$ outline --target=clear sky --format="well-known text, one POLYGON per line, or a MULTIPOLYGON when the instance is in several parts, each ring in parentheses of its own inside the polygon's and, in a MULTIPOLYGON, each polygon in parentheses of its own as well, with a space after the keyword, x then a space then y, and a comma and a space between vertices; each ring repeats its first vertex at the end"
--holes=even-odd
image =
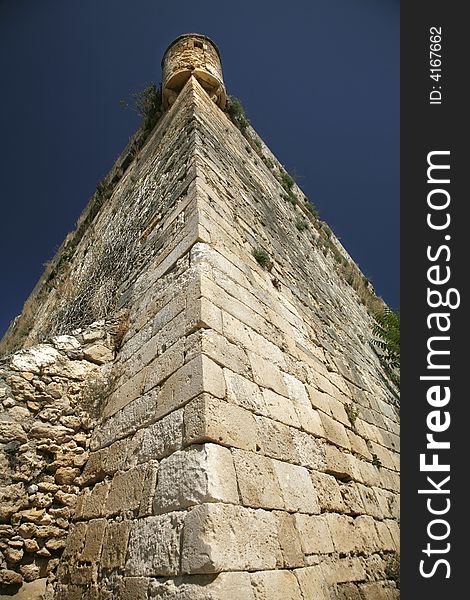
POLYGON ((0 153, 1 187, 0 251, 1 255, 0 336, 20 309, 50 259, 76 221, 103 176, 107 173, 139 123, 137 113, 121 107, 120 100, 131 101, 132 94, 161 79, 160 61, 165 48, 179 34, 192 31, 209 35, 220 47, 227 91, 240 98, 254 127, 311 200, 387 303, 395 308, 399 306, 399 0, 306 0, 277 3, 272 0, 224 2, 217 1, 89 0, 0 0, 0 128, 2 135, 0 153))

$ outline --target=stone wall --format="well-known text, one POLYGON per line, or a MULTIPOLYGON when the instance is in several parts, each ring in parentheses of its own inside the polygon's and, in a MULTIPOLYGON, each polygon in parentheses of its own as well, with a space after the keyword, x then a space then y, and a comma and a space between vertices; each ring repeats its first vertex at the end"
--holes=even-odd
POLYGON ((56 336, 48 343, 20 351, 2 362, 0 369, 0 441, 2 448, 0 455, 0 588, 12 591, 24 582, 29 583, 40 580, 34 589, 45 588, 46 577, 53 583, 80 490, 82 470, 89 456, 89 443, 99 405, 109 391, 109 367, 105 365, 114 359, 113 337, 103 321, 71 335, 56 336))
MULTIPOLYGON (((322 251, 314 226, 298 229, 295 222, 306 215, 302 204, 290 202, 276 176, 281 167, 260 140, 256 154, 243 136, 192 77, 96 218, 70 263, 76 287, 92 279, 100 263, 87 259, 94 238, 113 239, 131 216, 137 223, 132 258, 119 284, 116 308, 127 311, 128 327, 120 339, 112 369, 113 381, 90 441, 90 454, 80 478, 81 490, 58 572, 55 600, 127 599, 248 600, 388 600, 399 597, 392 568, 398 549, 398 396, 372 345, 372 320, 353 288, 338 273, 333 255, 322 251), (260 246, 270 254, 269 264, 262 268, 251 253, 260 246)), ((55 305, 68 315, 78 296, 71 295, 68 306, 52 295, 38 325, 44 327, 55 305)), ((340 253, 351 260, 336 239, 340 253)))

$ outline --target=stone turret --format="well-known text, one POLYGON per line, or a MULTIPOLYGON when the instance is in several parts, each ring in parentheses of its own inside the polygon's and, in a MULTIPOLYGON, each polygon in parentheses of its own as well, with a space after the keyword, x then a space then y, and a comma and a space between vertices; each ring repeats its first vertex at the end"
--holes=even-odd
POLYGON ((195 76, 198 81, 215 103, 223 109, 226 102, 226 93, 223 80, 220 53, 214 42, 204 35, 193 33, 188 33, 177 37, 168 47, 164 54, 162 61, 162 72, 163 108, 168 109, 173 103, 179 93, 191 75, 195 76))

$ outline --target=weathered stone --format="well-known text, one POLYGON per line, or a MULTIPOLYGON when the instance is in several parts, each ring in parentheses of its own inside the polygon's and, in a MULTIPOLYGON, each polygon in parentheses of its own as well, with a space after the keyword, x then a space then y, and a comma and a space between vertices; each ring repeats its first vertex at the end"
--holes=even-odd
POLYGON ((299 534, 303 551, 306 554, 327 554, 331 553, 335 550, 328 525, 323 514, 314 516, 302 514, 295 514, 295 521, 296 527, 299 534))
POLYGON ((169 513, 164 515, 145 518, 132 523, 128 548, 128 556, 125 570, 127 575, 136 576, 170 576, 179 574, 180 556, 180 539, 184 515, 180 513, 169 513))
POLYGON ((243 570, 273 569, 282 564, 282 556, 277 537, 277 529, 274 516, 269 512, 222 504, 206 504, 193 508, 187 515, 184 522, 182 561, 182 573, 215 573, 226 569, 243 570), (230 544, 225 543, 227 539, 231 540, 230 544))
POLYGON ((254 453, 237 450, 232 450, 233 457, 242 504, 254 508, 283 509, 285 505, 282 496, 281 490, 278 479, 275 473, 272 460, 254 453))
POLYGON ((289 571, 279 570, 277 571, 262 571, 251 575, 251 579, 255 600, 304 600, 295 575, 289 571))
POLYGON ((300 567, 304 566, 304 558, 299 533, 296 528, 294 515, 288 514, 282 511, 276 511, 274 514, 276 519, 278 532, 278 538, 283 558, 283 566, 286 568, 300 567))
POLYGON ((87 347, 83 350, 83 358, 91 362, 101 365, 107 362, 111 362, 114 358, 114 353, 107 347, 101 344, 94 344, 87 347))
POLYGON ((167 512, 188 507, 195 504, 201 504, 205 502, 219 502, 238 503, 237 482, 231 454, 227 448, 213 444, 204 444, 190 447, 182 451, 178 451, 160 462, 154 507, 155 512, 167 512))
POLYGON ((127 521, 120 522, 108 522, 102 545, 101 565, 103 569, 110 570, 123 567, 126 563, 125 561, 131 523, 127 521))
POLYGON ((136 510, 140 505, 142 498, 142 494, 146 473, 146 467, 142 465, 126 471, 116 473, 112 481, 103 514, 110 515, 136 510))
POLYGON ((275 460, 273 460, 273 467, 279 482, 286 510, 293 512, 303 512, 313 514, 319 513, 320 509, 318 501, 309 473, 306 468, 275 460))

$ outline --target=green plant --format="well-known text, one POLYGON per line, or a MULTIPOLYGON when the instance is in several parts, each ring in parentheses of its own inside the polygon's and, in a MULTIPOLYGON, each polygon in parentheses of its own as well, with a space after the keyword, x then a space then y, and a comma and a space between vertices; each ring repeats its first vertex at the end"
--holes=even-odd
POLYGON ((349 404, 345 404, 344 408, 350 422, 353 428, 355 426, 355 422, 359 415, 359 413, 352 403, 347 403, 349 404))
POLYGON ((297 230, 301 232, 308 228, 308 223, 302 218, 300 217, 296 219, 295 225, 297 229, 297 230))
POLYGON ((291 192, 294 185, 294 180, 287 172, 283 171, 280 174, 280 182, 287 193, 291 192))
POLYGON ((245 111, 239 99, 233 96, 229 96, 227 103, 226 110, 230 118, 235 125, 239 128, 242 133, 245 133, 246 129, 249 127, 250 123, 246 116, 245 111))
POLYGON ((142 91, 134 93, 133 96, 137 113, 143 118, 144 129, 149 129, 153 127, 158 119, 161 107, 161 103, 162 99, 161 94, 161 90, 156 87, 155 83, 151 83, 142 91))
POLYGON ((376 337, 373 343, 384 351, 383 360, 391 369, 400 369, 400 311, 386 308, 380 312, 375 312, 374 317, 376 322, 373 328, 373 333, 376 337))
POLYGON ((264 249, 260 248, 256 248, 252 250, 252 254, 255 259, 262 268, 265 268, 269 265, 270 261, 271 263, 270 256, 264 249))
POLYGON ((306 203, 305 207, 317 220, 319 217, 319 213, 317 209, 314 204, 310 202, 306 197, 305 199, 306 203))
POLYGON ((378 468, 380 469, 382 465, 380 458, 375 454, 372 454, 372 464, 378 468))

